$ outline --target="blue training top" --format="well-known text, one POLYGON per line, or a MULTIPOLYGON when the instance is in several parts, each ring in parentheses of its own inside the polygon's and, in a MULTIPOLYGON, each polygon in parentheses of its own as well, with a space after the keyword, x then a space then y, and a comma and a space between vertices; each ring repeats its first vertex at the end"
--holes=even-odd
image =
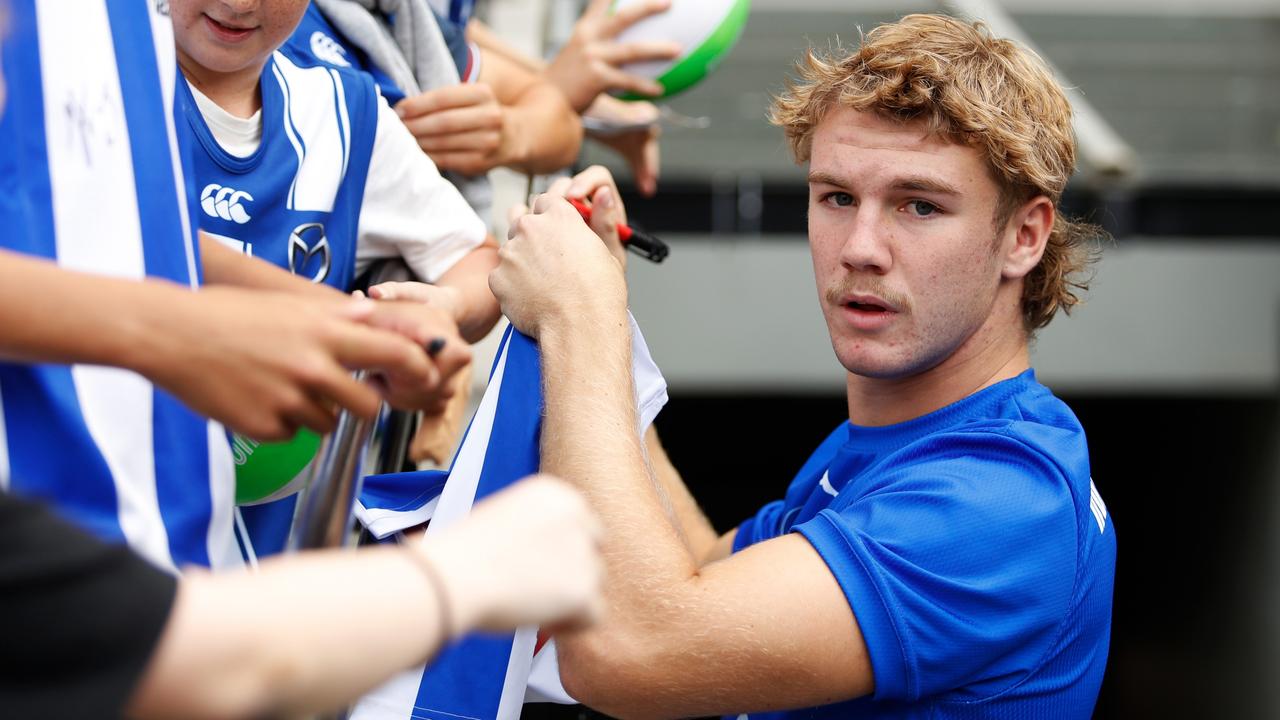
POLYGON ((891 427, 859 427, 845 422, 829 436, 802 467, 783 500, 769 504, 738 528, 734 550, 793 531, 801 533, 821 555, 846 595, 864 637, 875 676, 873 696, 804 710, 750 716, 754 718, 1089 718, 1096 702, 1108 652, 1116 546, 1114 529, 1091 478, 1085 434, 1073 413, 1028 371, 932 413, 891 427))

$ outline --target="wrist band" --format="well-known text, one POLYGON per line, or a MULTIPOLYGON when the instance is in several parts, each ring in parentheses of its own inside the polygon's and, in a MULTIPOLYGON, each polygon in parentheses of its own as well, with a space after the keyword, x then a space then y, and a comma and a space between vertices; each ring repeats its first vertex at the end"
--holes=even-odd
POLYGON ((404 549, 424 576, 426 577, 436 596, 438 608, 439 622, 446 642, 457 634, 453 624, 453 615, 445 585, 441 577, 431 561, 425 554, 410 547, 405 547, 404 549))

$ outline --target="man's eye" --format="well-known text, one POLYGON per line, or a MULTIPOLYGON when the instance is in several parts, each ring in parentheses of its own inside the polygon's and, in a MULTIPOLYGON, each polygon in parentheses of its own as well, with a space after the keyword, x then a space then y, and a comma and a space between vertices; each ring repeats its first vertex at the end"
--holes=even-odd
POLYGON ((837 206, 849 206, 853 204, 853 199, 850 194, 842 192, 836 192, 828 194, 827 201, 837 206))
POLYGON ((911 214, 917 217, 927 217, 939 213, 939 208, 931 203, 920 200, 912 200, 905 206, 911 210, 911 214))

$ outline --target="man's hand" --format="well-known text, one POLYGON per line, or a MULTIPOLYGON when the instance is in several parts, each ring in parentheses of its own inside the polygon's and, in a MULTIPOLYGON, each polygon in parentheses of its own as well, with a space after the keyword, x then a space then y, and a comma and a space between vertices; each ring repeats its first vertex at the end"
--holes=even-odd
POLYGON ((411 548, 423 553, 440 574, 455 625, 453 631, 466 628, 499 631, 522 625, 586 624, 601 616, 604 602, 601 590, 604 568, 600 552, 601 527, 581 495, 564 482, 547 476, 534 476, 478 504, 469 518, 411 548))
POLYGON ((471 175, 480 174, 494 167, 518 162, 520 153, 514 146, 513 134, 507 125, 505 112, 491 87, 484 83, 468 83, 439 88, 405 99, 396 105, 395 110, 421 147, 441 170, 454 170, 471 175))
POLYGON ((436 389, 442 376, 416 337, 412 340, 393 326, 404 321, 387 317, 372 301, 344 298, 318 300, 294 294, 209 286, 200 291, 178 293, 163 307, 151 308, 155 322, 146 336, 147 347, 138 349, 132 367, 174 394, 199 413, 221 421, 231 430, 261 440, 286 439, 303 426, 324 434, 334 428, 337 411, 343 408, 364 417, 373 417, 381 401, 375 387, 354 381, 351 370, 363 368, 386 374, 399 384, 436 389), (373 327, 373 322, 393 329, 373 327))
POLYGON ((613 89, 629 91, 641 95, 656 96, 664 91, 660 83, 624 72, 619 66, 634 62, 674 59, 682 51, 678 43, 661 41, 619 43, 613 39, 625 29, 642 19, 666 10, 670 7, 670 0, 648 0, 625 7, 612 15, 609 11, 611 0, 593 0, 574 27, 570 38, 547 68, 545 74, 564 94, 575 111, 580 113, 587 109, 600 93, 613 89))
POLYGON ((557 180, 548 190, 547 194, 584 202, 592 208, 589 225, 624 269, 627 261, 627 255, 618 233, 618 227, 628 222, 625 208, 621 200, 621 196, 610 171, 603 166, 595 165, 588 168, 571 178, 557 180))
MULTIPOLYGON (((500 303, 503 312, 519 330, 533 337, 539 337, 547 323, 574 322, 625 322, 627 292, 622 264, 601 239, 564 198, 544 193, 535 200, 532 211, 513 220, 507 242, 499 251, 500 264, 489 277, 489 285, 500 303)), ((612 247, 620 249, 613 224, 621 215, 621 202, 598 202, 593 212, 593 224, 606 234, 613 233, 612 247)))

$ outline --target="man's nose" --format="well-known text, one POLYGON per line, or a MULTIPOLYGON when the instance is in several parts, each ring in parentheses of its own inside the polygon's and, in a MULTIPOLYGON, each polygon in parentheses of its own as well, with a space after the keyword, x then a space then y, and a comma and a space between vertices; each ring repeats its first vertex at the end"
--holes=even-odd
POLYGON ((864 203, 858 210, 844 242, 841 252, 840 259, 843 266, 851 270, 867 271, 882 274, 888 271, 892 263, 891 241, 889 224, 880 209, 871 203, 864 203))

